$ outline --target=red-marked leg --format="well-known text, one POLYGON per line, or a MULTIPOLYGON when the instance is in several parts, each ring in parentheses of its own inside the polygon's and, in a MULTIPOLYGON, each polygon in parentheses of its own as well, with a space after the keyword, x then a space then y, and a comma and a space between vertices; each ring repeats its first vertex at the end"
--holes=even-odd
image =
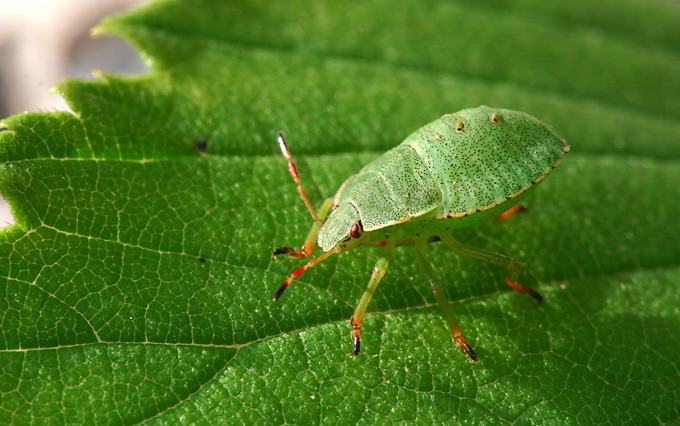
MULTIPOLYGON (((275 260, 278 255, 285 254, 291 256, 289 257, 302 258, 309 257, 313 252, 315 243, 321 226, 316 222, 314 222, 300 250, 296 250, 290 247, 285 247, 277 248, 272 251, 272 255, 275 260)), ((328 198, 319 210, 319 216, 321 221, 324 221, 332 205, 332 198, 328 198)))
POLYGON ((505 220, 511 218, 515 213, 524 212, 526 211, 526 207, 520 204, 516 204, 504 212, 496 216, 495 215, 495 220, 505 220))
POLYGON ((452 337, 461 348, 469 356, 469 362, 473 362, 477 359, 475 352, 462 335, 462 331, 451 306, 437 278, 434 270, 423 254, 424 243, 420 243, 415 246, 416 259, 421 269, 426 277, 431 290, 444 314, 449 326, 452 337))
POLYGON ((531 288, 523 286, 516 281, 511 280, 509 275, 506 279, 506 284, 513 289, 518 292, 522 293, 526 293, 538 301, 538 303, 541 303, 543 298, 540 294, 531 288))
POLYGON ((290 284, 293 280, 303 273, 304 271, 330 256, 339 252, 337 249, 333 249, 310 261, 305 265, 297 269, 286 279, 278 290, 273 298, 274 301, 277 301, 285 290, 290 284))
POLYGON ((297 186, 297 190, 312 218, 317 225, 321 226, 323 222, 317 215, 313 208, 301 183, 298 172, 289 150, 285 141, 283 133, 279 131, 278 136, 278 141, 279 147, 288 164, 289 172, 297 186))
POLYGON ((360 331, 364 315, 367 307, 381 279, 386 272, 395 245, 387 245, 384 249, 381 257, 376 263, 366 289, 362 295, 358 304, 351 318, 350 322, 352 329, 351 335, 353 346, 353 356, 357 356, 360 351, 360 331))
POLYGON ((458 242, 450 236, 444 236, 440 238, 449 248, 458 253, 472 257, 507 269, 510 272, 506 278, 507 285, 519 292, 528 294, 534 298, 540 303, 542 302, 542 297, 539 293, 532 289, 521 285, 516 281, 519 275, 520 265, 514 258, 479 248, 466 245, 458 242))

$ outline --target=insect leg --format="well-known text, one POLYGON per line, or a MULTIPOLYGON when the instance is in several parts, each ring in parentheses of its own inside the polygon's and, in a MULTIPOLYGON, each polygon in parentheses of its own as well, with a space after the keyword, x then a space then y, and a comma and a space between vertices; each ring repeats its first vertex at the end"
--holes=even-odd
POLYGON ((424 243, 418 243, 415 247, 415 252, 417 261, 421 269, 425 274, 431 290, 443 312, 448 323, 452 336, 456 342, 469 357, 471 362, 476 361, 476 355, 474 351, 462 335, 462 331, 451 306, 438 281, 434 270, 423 254, 424 243))
POLYGON ((520 204, 516 204, 504 212, 495 216, 495 220, 506 220, 512 217, 515 213, 524 212, 527 210, 524 206, 520 204))
POLYGON ((389 243, 384 249, 382 256, 376 263, 366 289, 362 295, 356 308, 351 318, 350 322, 352 329, 351 335, 353 344, 353 356, 357 356, 360 351, 360 331, 364 315, 367 307, 381 279, 385 274, 394 249, 394 245, 389 243))
MULTIPOLYGON (((314 222, 304 241, 302 248, 299 250, 295 250, 290 247, 283 247, 274 249, 271 254, 275 260, 277 255, 286 254, 292 257, 301 258, 310 256, 312 254, 318 233, 321 227, 320 223, 314 222)), ((332 205, 333 199, 329 197, 323 204, 319 211, 319 216, 322 221, 325 219, 332 205)))
POLYGON ((308 197, 300 181, 298 172, 289 150, 285 141, 283 133, 279 131, 278 136, 278 141, 279 147, 288 164, 289 172, 297 186, 297 190, 312 218, 317 225, 321 226, 323 223, 319 218, 314 210, 308 197))
POLYGON ((542 302, 542 297, 539 293, 532 289, 524 286, 518 283, 517 279, 519 275, 520 265, 514 258, 494 252, 460 243, 452 237, 447 235, 440 238, 449 248, 458 253, 472 257, 507 269, 509 273, 505 280, 507 285, 516 291, 522 293, 527 293, 534 298, 540 303, 542 302))
POLYGON ((294 280, 306 270, 321 261, 332 255, 340 252, 340 249, 334 248, 318 257, 311 260, 303 266, 297 269, 286 279, 278 290, 273 298, 274 301, 277 301, 285 290, 290 284, 294 280))

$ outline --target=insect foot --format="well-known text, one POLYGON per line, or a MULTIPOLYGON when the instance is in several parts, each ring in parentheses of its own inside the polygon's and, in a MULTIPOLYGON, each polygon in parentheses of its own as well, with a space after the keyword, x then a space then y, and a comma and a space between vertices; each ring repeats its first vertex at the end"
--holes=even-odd
POLYGON ((543 297, 536 291, 531 288, 523 286, 517 282, 512 280, 508 277, 506 277, 506 284, 513 289, 518 292, 523 293, 527 293, 536 300, 540 304, 542 303, 543 297))
POLYGON ((272 251, 272 258, 275 259, 279 255, 292 253, 293 249, 289 247, 280 247, 282 248, 277 248, 272 251))
POLYGON ((309 255, 304 248, 301 250, 296 250, 290 247, 281 247, 273 250, 272 255, 273 259, 276 259, 278 255, 286 254, 291 257, 296 258, 304 258, 309 256, 309 255))
POLYGON ((361 346, 360 341, 360 334, 361 322, 355 321, 354 315, 352 316, 350 322, 352 328, 351 337, 353 345, 353 352, 352 356, 355 357, 359 355, 361 346))
POLYGON ((457 343, 469 357, 469 362, 472 363, 476 361, 477 357, 472 347, 467 343, 462 335, 457 335, 459 336, 453 336, 457 343))

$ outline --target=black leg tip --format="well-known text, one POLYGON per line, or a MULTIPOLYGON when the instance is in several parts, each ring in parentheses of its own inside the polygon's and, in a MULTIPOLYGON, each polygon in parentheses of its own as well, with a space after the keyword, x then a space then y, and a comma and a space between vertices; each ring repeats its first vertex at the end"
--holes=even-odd
POLYGON ((288 247, 280 247, 282 248, 277 248, 272 251, 272 256, 275 260, 278 255, 279 255, 291 253, 293 250, 292 248, 288 247))
POLYGON ((355 357, 359 355, 361 346, 359 337, 355 337, 353 341, 353 356, 355 357))
POLYGON ((471 346, 467 343, 462 335, 455 335, 453 336, 456 342, 463 351, 467 354, 470 359, 471 363, 475 361, 477 357, 474 351, 471 346))
POLYGON ((273 298, 273 301, 277 301, 281 296, 287 287, 288 286, 284 284, 278 289, 273 298))
POLYGON ((539 293, 534 290, 532 290, 528 293, 538 302, 539 306, 542 303, 543 299, 543 298, 539 293))
POLYGON ((470 362, 475 362, 477 358, 477 357, 474 351, 470 345, 466 344, 465 343, 464 351, 466 352, 470 359, 470 362))

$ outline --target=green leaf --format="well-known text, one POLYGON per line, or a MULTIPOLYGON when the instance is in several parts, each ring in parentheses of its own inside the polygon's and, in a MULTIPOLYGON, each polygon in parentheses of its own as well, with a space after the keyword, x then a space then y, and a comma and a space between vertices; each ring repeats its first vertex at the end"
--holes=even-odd
POLYGON ((680 164, 680 6, 671 2, 575 2, 553 5, 530 1, 421 1, 214 2, 161 1, 103 21, 97 32, 120 34, 138 47, 155 71, 132 79, 103 74, 97 82, 67 81, 58 86, 74 113, 27 113, 4 119, 0 136, 0 192, 9 202, 18 225, 0 230, 0 420, 17 422, 131 423, 147 421, 166 423, 383 423, 395 421, 483 423, 670 423, 680 421, 680 164), (528 213, 459 232, 460 240, 514 256, 524 263, 522 282, 540 290, 546 300, 541 305, 504 287, 504 271, 448 252, 441 244, 432 244, 426 254, 436 267, 479 362, 470 365, 454 343, 409 247, 400 247, 364 318, 361 356, 352 359, 348 321, 379 253, 370 247, 330 258, 298 278, 278 303, 270 299, 282 281, 302 261, 270 258, 271 248, 301 243, 311 223, 276 147, 276 131, 284 130, 311 198, 318 204, 366 163, 439 115, 482 104, 525 111, 548 123, 569 140, 573 150, 527 201, 528 213))

